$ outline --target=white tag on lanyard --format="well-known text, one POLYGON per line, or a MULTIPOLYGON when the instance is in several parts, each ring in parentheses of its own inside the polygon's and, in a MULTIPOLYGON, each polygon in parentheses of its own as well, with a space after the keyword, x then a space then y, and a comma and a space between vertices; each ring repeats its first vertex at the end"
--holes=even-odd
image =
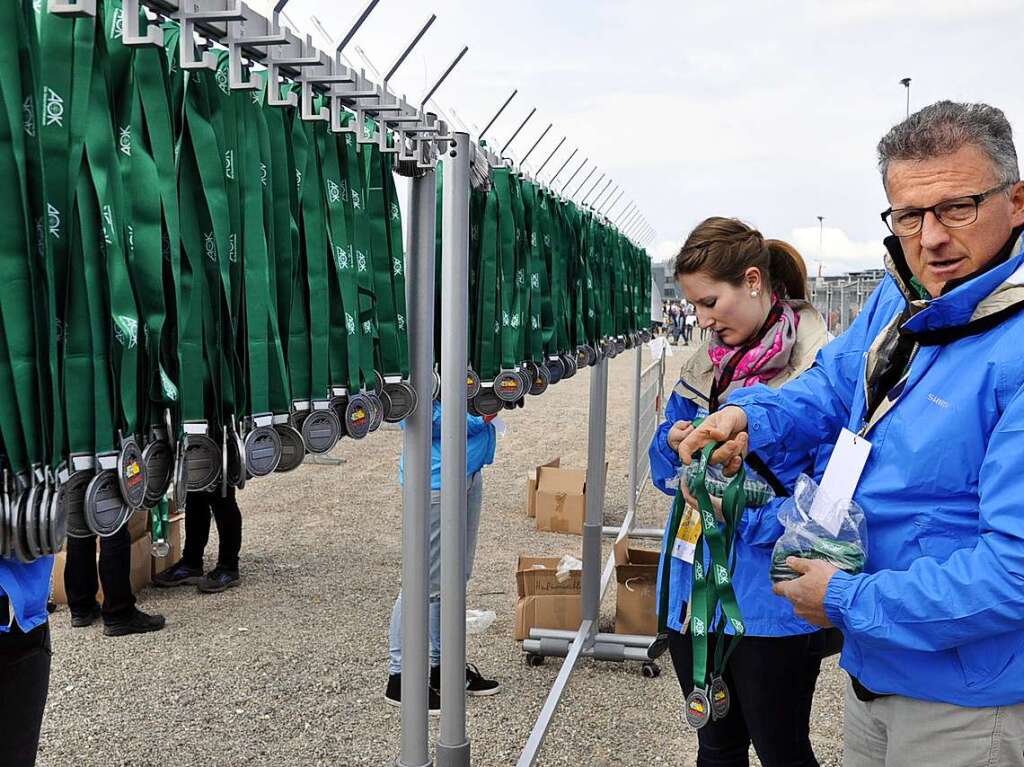
POLYGON ((811 507, 810 516, 827 531, 834 536, 839 533, 846 508, 851 501, 871 450, 871 443, 865 439, 844 428, 841 433, 828 463, 811 507))

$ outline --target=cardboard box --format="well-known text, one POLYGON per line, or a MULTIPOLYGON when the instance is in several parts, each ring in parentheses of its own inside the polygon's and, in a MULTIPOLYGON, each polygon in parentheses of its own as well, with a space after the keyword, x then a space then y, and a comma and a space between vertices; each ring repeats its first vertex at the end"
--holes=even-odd
POLYGON ((586 471, 581 469, 573 469, 549 467, 539 467, 538 472, 535 511, 537 529, 547 531, 582 535, 585 512, 586 484, 586 471))
POLYGON ((560 466, 560 457, 556 457, 550 461, 529 471, 528 475, 527 492, 527 516, 531 518, 536 518, 536 495, 538 474, 541 468, 549 467, 556 468, 560 466))
POLYGON ((519 555, 516 571, 517 599, 515 618, 514 637, 516 641, 527 639, 531 628, 543 628, 573 630, 579 629, 582 618, 581 589, 581 570, 571 571, 564 581, 559 582, 556 573, 560 557, 532 557, 519 555))
POLYGON ((149 510, 141 510, 134 512, 130 515, 126 524, 128 528, 132 543, 145 536, 149 529, 149 510))
POLYGON ((152 557, 152 563, 151 574, 155 576, 169 568, 181 559, 183 543, 184 514, 175 514, 169 518, 167 537, 167 541, 170 547, 167 557, 152 557))
MULTIPOLYGON (((151 544, 149 536, 145 535, 134 542, 131 547, 131 555, 130 578, 132 590, 136 594, 145 586, 151 582, 151 544)), ((67 597, 64 585, 64 575, 66 564, 66 549, 58 553, 54 558, 54 565, 52 573, 52 590, 51 597, 52 601, 58 604, 67 604, 67 597)), ((97 577, 98 588, 96 596, 97 601, 102 605, 103 599, 102 585, 97 577)), ((96 564, 98 569, 99 552, 97 545, 96 564)))
POLYGON ((630 547, 628 538, 617 541, 614 547, 617 587, 615 633, 651 636, 657 634, 657 580, 660 552, 630 547))

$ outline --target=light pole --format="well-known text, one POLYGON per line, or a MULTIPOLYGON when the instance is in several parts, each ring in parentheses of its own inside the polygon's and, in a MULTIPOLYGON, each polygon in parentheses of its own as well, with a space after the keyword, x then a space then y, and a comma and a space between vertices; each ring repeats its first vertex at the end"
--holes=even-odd
POLYGON ((906 116, 909 117, 910 109, 910 86, 912 79, 909 77, 905 77, 900 80, 900 83, 905 87, 906 91, 906 116))
POLYGON ((816 217, 819 221, 819 241, 818 274, 819 281, 822 276, 823 256, 823 226, 824 216, 820 215, 816 217))

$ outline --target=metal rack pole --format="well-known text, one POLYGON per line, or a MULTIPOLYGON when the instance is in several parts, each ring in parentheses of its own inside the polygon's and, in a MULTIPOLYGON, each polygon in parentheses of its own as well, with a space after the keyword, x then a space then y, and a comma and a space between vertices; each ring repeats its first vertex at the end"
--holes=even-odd
POLYGON ((441 639, 443 649, 441 663, 441 721, 436 753, 437 767, 467 767, 470 763, 470 744, 466 730, 465 692, 466 528, 467 498, 466 454, 467 446, 466 375, 468 364, 467 344, 470 169, 469 134, 457 132, 443 156, 442 270, 442 373, 441 394, 442 412, 441 551, 441 639))
POLYGON ((429 170, 411 180, 409 196, 408 256, 406 266, 407 311, 409 315, 410 380, 420 405, 406 420, 404 434, 402 601, 402 667, 401 749, 397 767, 432 767, 428 749, 429 616, 429 519, 431 486, 435 254, 436 210, 436 172, 429 170))
MULTIPOLYGON (((608 361, 606 357, 591 369, 588 438, 587 486, 585 518, 583 528, 582 619, 584 623, 590 621, 592 630, 596 630, 598 624, 601 596, 601 548, 604 508, 606 429, 608 382, 608 361)), ((587 645, 593 640, 588 638, 587 645)))

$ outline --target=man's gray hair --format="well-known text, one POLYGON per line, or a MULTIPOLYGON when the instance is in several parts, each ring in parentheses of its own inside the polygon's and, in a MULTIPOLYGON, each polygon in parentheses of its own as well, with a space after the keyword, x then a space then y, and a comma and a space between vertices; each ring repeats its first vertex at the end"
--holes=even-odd
POLYGON ((1000 184, 1011 184, 1020 180, 1017 156, 1012 135, 1012 129, 1002 110, 986 104, 974 104, 940 101, 922 109, 895 126, 882 138, 877 147, 879 169, 882 175, 883 183, 887 183, 887 172, 891 161, 908 160, 923 160, 953 154, 966 145, 974 145, 987 153, 1000 184))

